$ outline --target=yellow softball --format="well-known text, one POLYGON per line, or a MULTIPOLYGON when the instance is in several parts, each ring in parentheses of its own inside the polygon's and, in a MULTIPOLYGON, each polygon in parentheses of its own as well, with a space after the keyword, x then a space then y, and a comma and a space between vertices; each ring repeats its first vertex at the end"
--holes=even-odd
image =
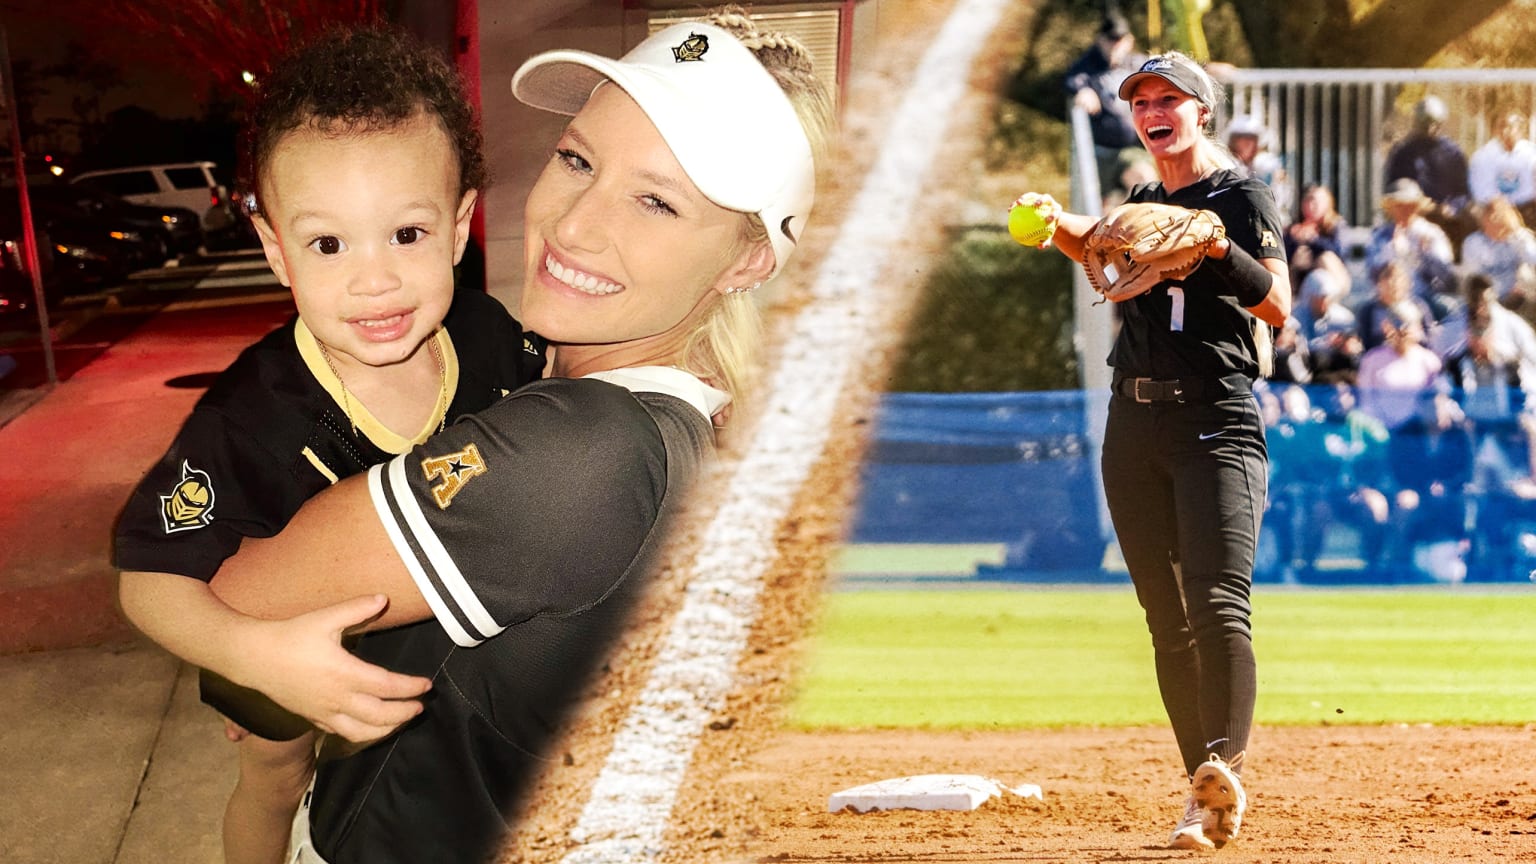
POLYGON ((1011 237, 1021 245, 1032 246, 1039 246, 1049 241, 1055 233, 1056 222, 1052 217, 1055 203, 1046 195, 1030 201, 1027 195, 1014 204, 1010 210, 1008 220, 1008 230, 1011 237))

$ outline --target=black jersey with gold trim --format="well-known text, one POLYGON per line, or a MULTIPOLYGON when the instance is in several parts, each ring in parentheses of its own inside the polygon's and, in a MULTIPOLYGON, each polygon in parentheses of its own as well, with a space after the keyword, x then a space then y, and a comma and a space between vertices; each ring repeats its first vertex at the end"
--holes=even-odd
POLYGON ((399 458, 369 470, 375 508, 437 619, 366 635, 355 650, 360 657, 389 668, 434 679, 422 713, 382 745, 320 765, 309 825, 318 850, 330 864, 404 864, 411 861, 490 861, 506 830, 506 818, 547 761, 547 748, 646 586, 667 525, 713 446, 713 429, 702 411, 675 395, 628 391, 607 382, 585 379, 551 379, 531 385, 399 458))
MULTIPOLYGON (((208 581, 246 537, 267 537, 279 532, 304 501, 339 479, 382 462, 411 445, 385 441, 392 451, 369 436, 367 424, 358 424, 326 388, 334 373, 304 355, 306 331, 295 318, 245 350, 219 377, 199 401, 167 451, 139 483, 118 519, 113 562, 118 569, 174 573, 208 581)), ((491 406, 508 392, 539 377, 544 363, 542 341, 525 332, 498 301, 482 292, 457 291, 439 337, 451 399, 445 414, 447 420, 491 406)))

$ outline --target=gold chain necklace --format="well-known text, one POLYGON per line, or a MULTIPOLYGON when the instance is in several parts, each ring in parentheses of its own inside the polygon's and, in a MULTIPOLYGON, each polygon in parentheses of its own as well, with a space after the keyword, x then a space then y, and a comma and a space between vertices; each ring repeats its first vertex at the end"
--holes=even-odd
MULTIPOLYGON (((429 349, 439 373, 440 382, 439 391, 434 404, 434 413, 439 413, 440 421, 437 431, 442 432, 446 425, 447 401, 448 391, 446 377, 446 365, 441 355, 436 334, 427 339, 429 349)), ((337 382, 341 392, 343 409, 354 436, 359 435, 352 412, 350 404, 351 399, 349 390, 339 373, 325 344, 317 339, 315 341, 328 368, 337 382)))

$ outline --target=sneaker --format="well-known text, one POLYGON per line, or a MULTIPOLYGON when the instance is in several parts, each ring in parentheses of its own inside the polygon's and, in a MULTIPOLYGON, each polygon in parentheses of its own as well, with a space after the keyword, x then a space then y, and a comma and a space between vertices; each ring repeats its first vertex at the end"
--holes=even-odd
POLYGON ((1215 753, 1197 769, 1192 779, 1192 798, 1204 812, 1202 826, 1203 836, 1217 848, 1221 848, 1237 835, 1246 806, 1246 796, 1238 776, 1232 769, 1240 767, 1244 756, 1240 753, 1229 762, 1222 761, 1215 753))
POLYGON ((1183 815, 1171 835, 1168 846, 1174 849, 1207 850, 1214 849, 1214 844, 1205 837, 1203 827, 1203 812, 1192 792, 1187 799, 1183 815))

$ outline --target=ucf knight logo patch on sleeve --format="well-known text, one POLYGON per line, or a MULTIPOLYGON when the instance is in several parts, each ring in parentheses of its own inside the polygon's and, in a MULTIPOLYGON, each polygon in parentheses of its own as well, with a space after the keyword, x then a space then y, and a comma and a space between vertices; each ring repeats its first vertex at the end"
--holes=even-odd
POLYGON ((487 473, 487 468, 475 444, 471 443, 462 450, 444 456, 425 459, 420 463, 428 481, 441 481, 430 488, 434 499, 440 509, 445 509, 451 505, 453 499, 471 478, 487 473))
POLYGON ((160 496, 162 521, 167 534, 202 528, 211 523, 215 496, 210 477, 206 472, 194 469, 184 460, 182 464, 182 476, 170 493, 160 496))

